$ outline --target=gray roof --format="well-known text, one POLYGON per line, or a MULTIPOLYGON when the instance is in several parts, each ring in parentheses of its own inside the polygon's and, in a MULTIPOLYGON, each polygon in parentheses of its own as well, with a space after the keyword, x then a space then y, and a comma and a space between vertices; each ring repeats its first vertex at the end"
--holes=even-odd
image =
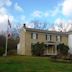
POLYGON ((45 33, 52 34, 64 35, 68 35, 68 32, 62 32, 54 31, 44 30, 31 28, 26 28, 26 31, 33 32, 45 33))

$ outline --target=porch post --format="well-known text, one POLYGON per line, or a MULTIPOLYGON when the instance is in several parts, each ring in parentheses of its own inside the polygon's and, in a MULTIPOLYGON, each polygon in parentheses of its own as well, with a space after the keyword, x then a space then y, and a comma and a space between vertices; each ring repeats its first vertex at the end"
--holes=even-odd
POLYGON ((53 48, 54 44, 52 47, 52 56, 54 54, 53 51, 54 46, 53 48))
POLYGON ((57 44, 55 44, 55 53, 57 56, 57 44))

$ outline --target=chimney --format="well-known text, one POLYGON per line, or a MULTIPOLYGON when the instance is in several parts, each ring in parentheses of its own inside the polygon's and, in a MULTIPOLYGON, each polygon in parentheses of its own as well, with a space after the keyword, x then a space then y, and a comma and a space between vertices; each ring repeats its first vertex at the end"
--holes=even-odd
POLYGON ((26 28, 26 24, 23 24, 23 27, 26 28))

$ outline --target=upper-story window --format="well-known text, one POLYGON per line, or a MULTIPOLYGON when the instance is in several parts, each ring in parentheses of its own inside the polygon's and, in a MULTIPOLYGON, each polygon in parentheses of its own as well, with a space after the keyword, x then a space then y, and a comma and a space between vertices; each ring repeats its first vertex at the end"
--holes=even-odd
POLYGON ((47 41, 51 41, 52 37, 50 34, 46 34, 46 39, 47 41))
POLYGON ((59 35, 57 36, 56 37, 56 41, 60 42, 61 40, 61 36, 59 35))
POLYGON ((31 33, 31 38, 34 39, 38 39, 38 34, 36 33, 31 33))

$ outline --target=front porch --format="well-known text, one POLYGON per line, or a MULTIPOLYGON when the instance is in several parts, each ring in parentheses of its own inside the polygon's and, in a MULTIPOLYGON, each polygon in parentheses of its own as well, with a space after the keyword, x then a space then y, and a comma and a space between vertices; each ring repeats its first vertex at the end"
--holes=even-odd
POLYGON ((54 42, 47 42, 46 44, 45 42, 46 48, 45 52, 44 50, 44 55, 57 55, 57 44, 54 42))

